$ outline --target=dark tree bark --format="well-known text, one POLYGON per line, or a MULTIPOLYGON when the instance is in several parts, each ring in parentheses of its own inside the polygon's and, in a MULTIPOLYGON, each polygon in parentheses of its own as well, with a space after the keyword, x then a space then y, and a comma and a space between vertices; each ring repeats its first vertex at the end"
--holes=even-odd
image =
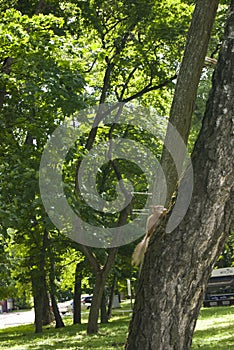
POLYGON ((31 275, 32 285, 33 298, 34 302, 35 322, 35 333, 42 333, 43 328, 43 301, 44 303, 43 295, 44 293, 43 288, 39 287, 41 280, 40 276, 35 276, 35 274, 33 275, 31 275))
MULTIPOLYGON (((172 233, 165 233, 166 218, 150 241, 149 247, 146 253, 138 285, 136 301, 126 346, 128 350, 154 349, 161 350, 185 350, 190 348, 194 330, 208 280, 214 264, 223 246, 229 231, 233 226, 234 208, 234 175, 233 150, 234 80, 234 0, 231 0, 230 14, 228 18, 222 46, 213 80, 212 90, 207 105, 202 128, 194 149, 192 160, 194 171, 194 192, 189 209, 183 221, 172 233)), ((179 185, 186 189, 186 177, 179 185)))
POLYGON ((49 295, 47 289, 46 276, 46 272, 43 277, 43 281, 42 282, 44 286, 43 289, 44 293, 43 300, 44 298, 43 305, 43 325, 49 325, 50 323, 54 321, 54 315, 51 309, 50 304, 49 295))
POLYGON ((112 312, 112 308, 114 297, 115 292, 115 288, 117 280, 117 277, 115 273, 111 287, 109 299, 108 308, 108 319, 110 319, 112 312))
MULTIPOLYGON (((197 90, 205 60, 212 29, 219 2, 219 0, 198 0, 194 11, 192 20, 188 34, 184 55, 179 72, 173 101, 170 113, 170 123, 176 128, 185 144, 187 144, 191 123, 196 98, 197 90)), ((162 155, 161 164, 167 179, 167 206, 170 201, 174 191, 176 190, 176 185, 178 181, 178 175, 172 158, 166 147, 164 147, 162 155)), ((178 154, 177 164, 182 164, 184 159, 183 154, 178 154)), ((170 133, 166 142, 166 143, 175 142, 171 138, 170 133)))
POLYGON ((95 284, 93 292, 93 297, 89 315, 89 317, 87 329, 87 334, 94 334, 98 332, 98 323, 99 309, 101 305, 101 301, 105 285, 106 279, 111 268, 112 267, 115 260, 116 255, 118 251, 118 248, 113 248, 109 250, 108 258, 103 268, 98 264, 97 266, 97 261, 93 262, 92 265, 95 271, 95 284))
POLYGON ((45 230, 44 232, 42 245, 38 264, 38 268, 31 271, 32 289, 33 296, 34 300, 35 320, 35 332, 38 333, 42 333, 42 327, 44 323, 43 321, 43 317, 45 306, 45 296, 47 292, 46 287, 46 282, 45 284, 46 279, 45 266, 45 257, 48 239, 48 232, 45 230))
POLYGON ((104 287, 104 289, 101 302, 101 311, 100 309, 101 313, 101 323, 108 323, 108 319, 107 306, 107 299, 106 290, 104 287))
POLYGON ((51 300, 52 308, 54 316, 54 317, 56 324, 55 323, 55 328, 61 328, 65 327, 65 326, 60 313, 58 308, 57 301, 55 295, 56 294, 51 294, 51 300))
POLYGON ((83 262, 79 263, 77 263, 76 268, 75 275, 74 294, 73 313, 73 324, 81 324, 81 290, 82 274, 83 262))
POLYGON ((50 294, 52 307, 54 318, 56 323, 55 328, 60 328, 65 327, 65 326, 58 308, 56 297, 56 293, 55 276, 55 265, 52 257, 50 257, 50 273, 49 277, 50 283, 50 294))
POLYGON ((87 334, 94 334, 98 332, 98 324, 99 310, 101 303, 102 296, 104 289, 105 284, 105 280, 102 269, 100 269, 100 270, 96 272, 95 279, 95 286, 94 286, 92 302, 90 310, 88 323, 87 330, 87 334))

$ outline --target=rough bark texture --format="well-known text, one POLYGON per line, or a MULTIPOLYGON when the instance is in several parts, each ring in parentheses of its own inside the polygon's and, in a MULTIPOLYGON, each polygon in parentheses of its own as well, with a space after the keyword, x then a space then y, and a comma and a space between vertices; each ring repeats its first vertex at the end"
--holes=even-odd
MULTIPOLYGON (((175 93, 170 113, 170 123, 175 126, 185 144, 187 144, 196 97, 199 82, 207 51, 213 25, 218 6, 219 0, 198 0, 196 5, 191 24, 188 34, 186 46, 177 81, 175 93)), ((174 162, 166 147, 164 148, 161 161, 162 167, 167 178, 167 206, 175 190, 178 179, 177 171, 174 165, 174 162)), ((177 159, 177 164, 179 162, 183 163, 183 156, 181 153, 181 157, 177 159)), ((167 144, 175 141, 168 137, 167 144)))
MULTIPOLYGON (((222 248, 230 228, 233 224, 234 208, 233 198, 234 170, 233 151, 234 82, 234 0, 232 0, 223 43, 213 79, 213 87, 209 98, 201 132, 198 138, 192 158, 195 176, 194 181, 194 192, 189 209, 182 223, 170 234, 165 232, 165 224, 162 224, 150 241, 149 247, 145 257, 139 282, 133 316, 130 326, 126 349, 131 350, 147 350, 151 349, 164 350, 185 350, 190 348, 193 334, 208 279, 218 255, 222 248)), ((186 178, 180 184, 186 188, 186 178)))

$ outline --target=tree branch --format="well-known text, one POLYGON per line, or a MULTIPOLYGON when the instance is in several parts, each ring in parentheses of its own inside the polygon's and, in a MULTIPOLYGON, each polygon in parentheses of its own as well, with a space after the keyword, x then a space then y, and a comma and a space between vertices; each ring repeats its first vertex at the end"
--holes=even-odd
POLYGON ((129 97, 124 99, 121 101, 119 102, 124 102, 126 103, 144 95, 144 94, 149 92, 152 91, 160 89, 165 86, 171 82, 178 77, 176 73, 175 75, 168 79, 162 83, 158 84, 160 85, 151 86, 151 83, 149 84, 144 88, 138 92, 129 97))
POLYGON ((130 81, 133 77, 134 74, 138 68, 139 67, 134 67, 130 73, 129 74, 125 82, 125 84, 124 84, 118 100, 121 101, 123 98, 123 96, 125 92, 128 87, 128 85, 130 81))

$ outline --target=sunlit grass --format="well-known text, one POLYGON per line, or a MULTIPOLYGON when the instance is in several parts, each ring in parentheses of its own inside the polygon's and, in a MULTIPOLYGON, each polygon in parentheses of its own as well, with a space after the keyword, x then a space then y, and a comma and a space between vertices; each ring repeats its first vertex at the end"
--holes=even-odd
MULTIPOLYGON (((67 325, 65 328, 56 330, 56 329, 49 327, 45 327, 41 335, 34 334, 34 327, 31 325, 27 325, 9 328, 0 331, 0 349, 22 350, 33 349, 31 350, 48 349, 66 349, 71 350, 94 349, 98 350, 105 349, 123 349, 124 342, 127 334, 129 320, 129 316, 122 316, 120 317, 115 317, 106 325, 100 325, 98 335, 88 336, 86 334, 86 324, 82 325, 67 325)), ((66 324, 71 323, 71 319, 67 320, 65 319, 66 324)))
POLYGON ((39 335, 34 333, 34 325, 24 325, 0 330, 0 349, 17 350, 42 350, 63 349, 74 350, 93 349, 97 350, 116 349, 123 349, 124 343, 127 335, 130 316, 130 306, 128 302, 121 304, 121 309, 113 310, 113 316, 108 324, 99 324, 99 335, 87 336, 86 331, 88 316, 88 312, 82 313, 82 325, 72 325, 72 315, 66 316, 65 315, 64 320, 66 327, 61 329, 55 329, 54 325, 45 327, 44 326, 43 333, 39 335))
POLYGON ((234 307, 214 307, 210 308, 202 308, 199 319, 197 323, 195 334, 194 336, 192 349, 215 350, 217 349, 222 350, 229 350, 234 349, 234 307))
MULTIPOLYGON (((83 314, 83 325, 72 325, 72 315, 64 317, 66 327, 61 329, 56 330, 54 326, 44 327, 43 334, 38 335, 34 333, 34 325, 24 325, 0 330, 0 349, 9 350, 42 350, 58 350, 62 349, 75 350, 91 349, 96 350, 108 350, 112 349, 123 350, 127 334, 130 317, 130 307, 128 303, 120 305, 122 306, 120 310, 114 310, 112 320, 107 324, 99 325, 99 334, 91 336, 87 336, 86 331, 88 313, 83 314)), ((203 308, 198 321, 193 341, 192 349, 213 350, 229 350, 234 349, 234 307, 213 307, 211 308, 203 308)))

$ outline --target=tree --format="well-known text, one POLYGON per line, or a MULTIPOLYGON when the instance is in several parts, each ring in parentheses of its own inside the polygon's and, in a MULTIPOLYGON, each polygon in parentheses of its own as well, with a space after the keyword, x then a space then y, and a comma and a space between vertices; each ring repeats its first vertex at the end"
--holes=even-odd
POLYGON ((3 44, 1 48, 2 65, 0 81, 1 90, 0 95, 0 116, 2 145, 1 150, 1 198, 2 208, 0 213, 2 226, 6 229, 12 227, 15 231, 15 238, 16 243, 25 245, 25 250, 31 258, 25 257, 26 270, 32 279, 32 288, 35 304, 35 316, 36 332, 42 332, 42 324, 49 321, 48 317, 50 308, 48 294, 46 263, 47 258, 49 230, 54 229, 45 212, 39 195, 38 174, 41 154, 48 137, 65 115, 70 115, 84 104, 82 93, 84 81, 77 69, 77 62, 67 55, 72 53, 72 39, 63 27, 63 21, 51 15, 46 16, 36 15, 31 18, 18 12, 14 9, 2 10, 1 37, 3 44))
MULTIPOLYGON (((212 81, 212 89, 207 105, 202 127, 192 155, 192 160, 194 172, 194 192, 189 209, 183 221, 171 234, 165 231, 167 217, 151 240, 144 262, 138 286, 137 296, 127 342, 126 349, 189 349, 191 344, 193 332, 202 302, 205 289, 214 264, 223 246, 231 227, 233 227, 234 201, 233 132, 233 118, 234 92, 234 55, 233 51, 234 31, 234 1, 231 0, 230 11, 227 21, 223 43, 220 52, 217 66, 212 81)), ((187 178, 183 178, 180 185, 185 189, 187 178)))
MULTIPOLYGON (((176 128, 185 144, 187 145, 191 124, 196 98, 198 86, 200 79, 203 66, 204 68, 205 57, 207 53, 210 38, 219 2, 219 0, 199 0, 196 5, 188 35, 184 55, 179 72, 173 100, 171 108, 169 121, 176 128)), ((168 205, 175 190, 178 179, 177 170, 172 159, 169 151, 164 146, 161 162, 162 167, 167 177, 167 205, 168 205)), ((166 139, 165 143, 170 143, 170 133, 168 133, 168 142, 166 139)), ((180 161, 180 163, 183 162, 183 155, 180 161)))

